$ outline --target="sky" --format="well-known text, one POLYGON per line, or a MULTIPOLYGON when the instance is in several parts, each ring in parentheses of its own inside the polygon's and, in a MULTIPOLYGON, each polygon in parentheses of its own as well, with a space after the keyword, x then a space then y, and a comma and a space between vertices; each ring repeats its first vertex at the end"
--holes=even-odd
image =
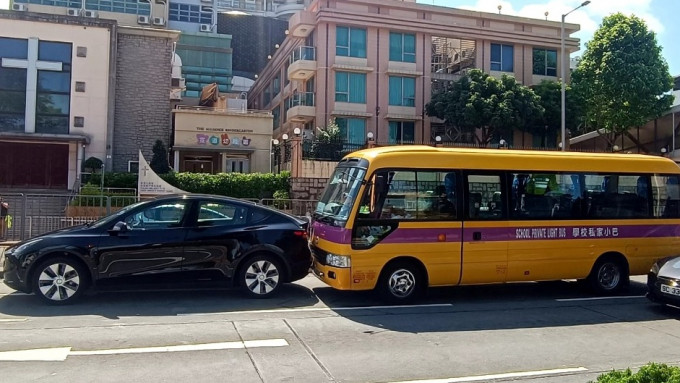
MULTIPOLYGON (((680 43, 674 38, 680 38, 680 23, 677 16, 680 15, 680 0, 591 0, 590 4, 568 15, 565 21, 580 25, 581 30, 572 36, 580 38, 582 51, 573 53, 572 57, 581 55, 585 46, 601 23, 603 18, 615 12, 621 12, 627 15, 633 14, 645 20, 649 29, 655 32, 657 36, 657 41, 662 48, 662 55, 668 63, 671 75, 675 76, 680 75, 680 43)), ((501 13, 525 17, 546 19, 544 13, 548 12, 547 19, 560 22, 562 15, 579 6, 583 0, 546 0, 542 1, 502 0, 417 0, 418 3, 467 9, 480 11, 497 13, 499 4, 501 8, 501 13)), ((8 9, 9 0, 0 0, 0 9, 8 9)))
MULTIPOLYGON (((674 76, 680 75, 680 43, 676 39, 680 38, 680 24, 677 19, 680 14, 680 0, 591 0, 590 4, 568 15, 564 21, 580 25, 580 31, 571 36, 581 39, 581 51, 573 53, 572 57, 582 55, 586 44, 592 37, 601 24, 603 18, 613 13, 620 12, 626 15, 635 15, 645 21, 648 28, 656 33, 657 42, 662 48, 662 55, 668 64, 670 74, 674 76)), ((548 12, 547 20, 561 22, 561 15, 579 6, 584 0, 547 0, 542 1, 500 0, 417 0, 418 3, 459 8, 487 12, 498 13, 498 6, 501 5, 501 13, 524 17, 546 19, 545 12, 548 12)))

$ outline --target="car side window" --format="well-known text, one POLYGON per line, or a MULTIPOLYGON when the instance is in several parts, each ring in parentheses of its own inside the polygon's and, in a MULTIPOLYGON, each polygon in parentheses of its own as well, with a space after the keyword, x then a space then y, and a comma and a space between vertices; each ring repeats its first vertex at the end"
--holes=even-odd
POLYGON ((205 201, 201 201, 199 205, 199 210, 197 222, 199 226, 223 226, 227 225, 231 226, 245 224, 247 217, 247 208, 238 205, 225 202, 205 201))
POLYGON ((174 202, 172 203, 166 203, 159 205, 152 206, 127 216, 124 221, 131 230, 162 229, 179 226, 186 211, 187 202, 174 202))

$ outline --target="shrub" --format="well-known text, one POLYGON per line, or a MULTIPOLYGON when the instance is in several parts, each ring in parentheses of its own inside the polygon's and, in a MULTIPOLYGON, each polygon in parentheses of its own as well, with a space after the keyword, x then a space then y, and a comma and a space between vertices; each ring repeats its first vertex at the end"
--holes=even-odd
MULTIPOLYGON (((222 195, 240 198, 258 199, 265 198, 272 198, 277 190, 287 192, 290 188, 290 172, 282 172, 278 174, 264 173, 252 173, 248 174, 234 173, 205 174, 201 173, 176 173, 172 172, 161 176, 165 181, 182 190, 192 193, 201 193, 222 195)), ((104 180, 105 187, 124 188, 137 188, 137 174, 131 173, 106 173, 104 180)), ((85 185, 83 190, 89 186, 97 191, 95 195, 99 195, 100 174, 93 174, 89 184, 85 185)))
POLYGON ((650 363, 640 368, 634 375, 631 370, 627 369, 624 371, 615 371, 617 370, 602 374, 597 379, 596 383, 680 383, 680 367, 674 366, 669 366, 665 364, 650 363))
POLYGON ((158 139, 155 143, 152 150, 153 154, 150 166, 157 174, 164 174, 169 173, 171 169, 169 163, 169 158, 166 146, 165 145, 162 140, 158 139))

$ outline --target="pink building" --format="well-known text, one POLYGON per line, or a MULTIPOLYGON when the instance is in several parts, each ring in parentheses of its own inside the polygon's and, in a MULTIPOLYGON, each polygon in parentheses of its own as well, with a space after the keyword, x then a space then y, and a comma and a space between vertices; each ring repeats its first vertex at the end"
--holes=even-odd
MULTIPOLYGON (((525 85, 537 84, 544 79, 558 81, 561 26, 559 22, 471 11, 392 0, 315 0, 306 9, 291 16, 287 38, 273 54, 270 63, 259 76, 248 95, 249 108, 271 110, 274 116, 274 137, 280 140, 284 133, 292 137, 297 127, 307 137, 315 133, 315 127, 327 125, 329 119, 335 118, 347 143, 364 144, 371 135, 378 144, 431 143, 437 135, 445 141, 465 142, 471 138, 444 126, 443 122, 427 116, 424 109, 432 93, 449 81, 455 80, 472 68, 479 68, 495 76, 509 74, 525 85)), ((570 36, 580 28, 574 24, 565 24, 566 49, 569 53, 579 49, 579 40, 570 36)), ((515 145, 532 146, 532 137, 518 132, 513 139, 515 145)))

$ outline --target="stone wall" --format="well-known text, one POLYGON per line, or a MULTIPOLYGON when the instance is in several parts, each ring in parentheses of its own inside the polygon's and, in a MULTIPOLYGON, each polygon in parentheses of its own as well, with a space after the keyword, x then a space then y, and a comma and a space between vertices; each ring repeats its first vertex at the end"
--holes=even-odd
POLYGON ((291 198, 301 200, 311 200, 316 201, 320 198, 328 180, 327 178, 290 178, 291 188, 291 198))
POLYGON ((162 140, 167 147, 170 143, 172 129, 170 96, 172 47, 176 34, 146 34, 120 28, 117 44, 115 108, 113 143, 113 171, 128 171, 128 161, 138 161, 138 149, 141 149, 147 161, 151 161, 153 145, 157 139, 162 140))

